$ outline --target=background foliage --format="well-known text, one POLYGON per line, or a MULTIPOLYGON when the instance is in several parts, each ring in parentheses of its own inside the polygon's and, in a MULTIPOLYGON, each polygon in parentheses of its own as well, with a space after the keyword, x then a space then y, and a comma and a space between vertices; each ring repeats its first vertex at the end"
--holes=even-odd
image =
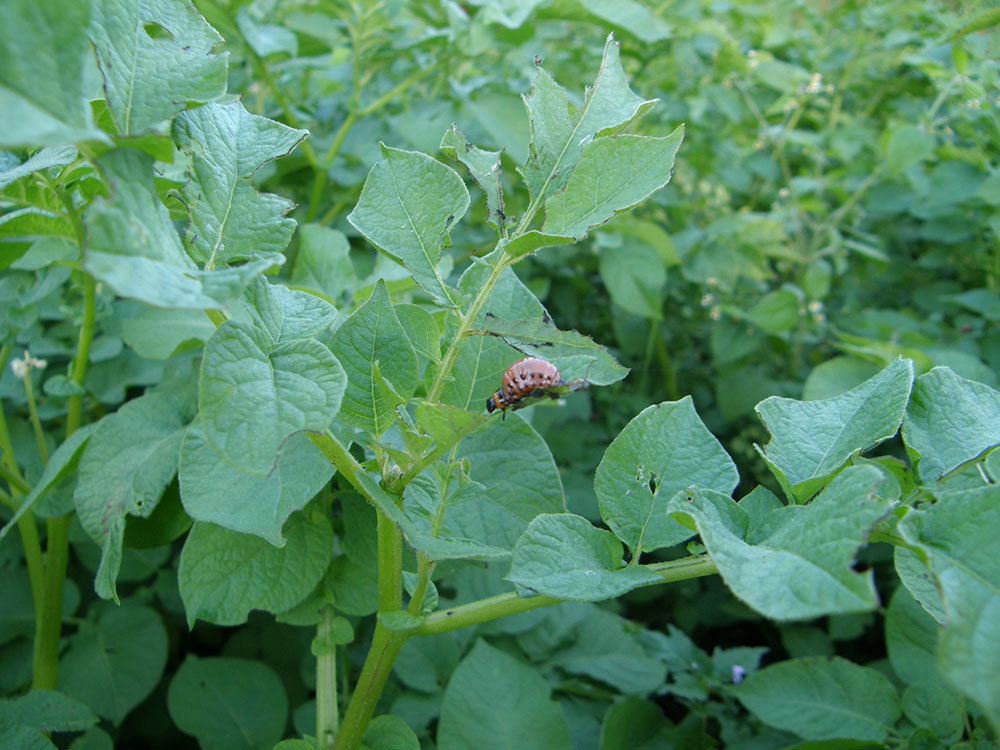
MULTIPOLYGON (((335 653, 342 706, 361 671, 376 613, 377 517, 344 468, 392 457, 407 480, 403 586, 428 586, 422 612, 484 599, 517 584, 576 601, 406 641, 364 740, 373 747, 489 747, 502 735, 511 746, 788 748, 809 740, 915 747, 995 746, 997 648, 996 510, 1000 253, 997 13, 946 2, 649 3, 566 0, 507 2, 149 2, 39 3, 17 0, 0 9, 0 231, 4 516, 9 532, 0 543, 4 611, 0 618, 0 738, 12 745, 94 747, 263 746, 317 732, 317 661, 335 653), (485 258, 542 190, 525 107, 540 64, 581 105, 611 33, 638 113, 628 132, 663 139, 685 124, 671 184, 577 243, 556 242, 523 259, 476 336, 477 356, 457 352, 453 381, 433 378, 457 330, 449 307, 487 282, 485 258), (397 404, 428 395, 476 412, 518 347, 559 334, 525 327, 543 313, 610 350, 595 366, 571 360, 578 339, 562 338, 563 374, 596 386, 499 422, 416 408, 415 428, 330 463, 301 431, 327 429, 345 443, 398 421, 397 404), (431 533, 434 508, 465 502, 506 478, 548 511, 513 528, 488 518, 445 541, 431 533), (709 550, 721 575, 646 587, 653 579, 609 577, 599 597, 549 573, 567 562, 614 572, 623 552, 651 566, 709 550), (416 234, 431 256, 396 253, 377 209, 390 175, 430 171, 428 221, 416 234), (404 456, 461 433, 463 462, 407 478, 404 456), (615 502, 631 484, 649 492, 660 526, 637 525, 615 502), (236 386, 274 374, 295 396, 261 406, 236 386), (780 553, 806 560, 792 597, 765 573, 780 553), (32 528, 44 543, 48 571, 68 564, 68 577, 32 578, 32 528), (578 560, 549 541, 581 539, 607 557, 578 560), (29 352, 47 365, 22 381, 8 364, 29 352), (834 608, 824 588, 831 559, 845 585, 834 608), (688 462, 664 460, 679 433, 693 447, 688 462), (440 562, 422 583, 410 545, 440 562), (849 437, 815 463, 831 424, 849 437), (649 472, 616 486, 635 461, 649 472), (230 501, 252 491, 254 514, 230 501), (849 391, 825 411, 808 404, 849 391), (315 610, 329 604, 337 613, 316 625, 315 610), (55 643, 48 662, 32 643, 55 643), (58 656, 58 677, 38 674, 58 656), (759 558, 762 539, 779 552, 759 558)), ((546 216, 542 231, 583 237, 587 230, 546 216)), ((527 237, 523 255, 550 242, 527 237)))

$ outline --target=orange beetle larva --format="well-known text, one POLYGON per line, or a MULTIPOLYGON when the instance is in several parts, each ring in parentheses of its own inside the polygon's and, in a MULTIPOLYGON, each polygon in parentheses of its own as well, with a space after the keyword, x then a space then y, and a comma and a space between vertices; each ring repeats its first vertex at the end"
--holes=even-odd
POLYGON ((558 369, 548 361, 533 357, 528 357, 511 364, 504 373, 501 379, 501 387, 488 399, 486 407, 489 414, 499 408, 505 413, 506 409, 517 404, 527 397, 533 395, 543 395, 547 387, 564 385, 558 369))

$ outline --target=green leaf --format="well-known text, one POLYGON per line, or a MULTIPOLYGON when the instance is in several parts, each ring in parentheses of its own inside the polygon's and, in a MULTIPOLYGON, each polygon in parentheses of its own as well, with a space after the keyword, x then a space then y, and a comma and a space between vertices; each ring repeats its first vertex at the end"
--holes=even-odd
POLYGON ((363 741, 364 746, 373 750, 419 750, 420 743, 415 733, 403 719, 397 716, 389 714, 384 714, 374 718, 369 724, 364 734, 363 741))
POLYGON ((275 194, 260 194, 252 183, 253 174, 267 162, 287 155, 308 135, 307 131, 294 129, 270 119, 250 114, 238 100, 227 104, 213 102, 178 115, 173 124, 173 138, 179 148, 190 156, 189 178, 180 191, 191 217, 188 233, 188 245, 195 260, 214 266, 241 261, 268 252, 282 253, 295 230, 295 221, 284 216, 295 204, 275 194))
POLYGON ((65 217, 46 210, 33 207, 27 207, 23 209, 17 209, 0 216, 0 237, 10 237, 27 238, 46 237, 62 239, 72 238, 72 226, 65 217))
POLYGON ((10 268, 24 270, 37 270, 56 263, 80 260, 80 249, 71 241, 61 238, 50 238, 46 237, 35 241, 22 256, 10 264, 10 268))
POLYGON ((937 737, 955 742, 961 737, 964 729, 965 708, 960 696, 939 683, 930 682, 913 685, 907 688, 903 695, 902 708, 904 714, 914 725, 930 730, 937 737))
POLYGON ((0 723, 20 724, 46 732, 60 732, 83 731, 99 721, 86 705, 75 699, 56 691, 44 689, 36 689, 22 696, 11 699, 0 699, 0 723))
POLYGON ((109 734, 99 727, 93 727, 83 734, 73 740, 70 744, 68 750, 114 750, 114 744, 109 734))
POLYGON ((153 184, 152 158, 133 149, 121 149, 102 156, 96 161, 111 189, 111 197, 95 201, 86 214, 87 244, 83 262, 84 268, 120 295, 140 300, 156 307, 199 310, 223 308, 235 303, 243 289, 256 277, 281 264, 284 258, 276 254, 264 256, 244 266, 213 271, 199 271, 185 253, 167 210, 159 198, 153 184))
POLYGON ((827 360, 816 366, 807 376, 803 389, 803 400, 810 401, 824 399, 839 395, 869 379, 878 373, 880 368, 870 361, 851 356, 838 356, 827 360))
POLYGON ((441 332, 432 314, 420 307, 412 304, 402 303, 393 306, 400 323, 407 335, 413 348, 417 355, 433 362, 440 362, 441 356, 441 332))
POLYGON ((416 407, 416 423, 427 435, 431 437, 437 446, 446 445, 450 446, 473 431, 486 420, 486 414, 464 411, 445 404, 434 404, 421 400, 416 407))
POLYGON ((188 102, 208 102, 226 92, 228 54, 214 55, 213 49, 225 41, 202 17, 192 5, 175 0, 143 0, 139 2, 124 0, 97 0, 90 32, 104 82, 104 92, 117 132, 123 135, 140 134, 184 109, 188 102))
POLYGON ((551 196, 545 203, 546 218, 541 229, 543 233, 583 239, 590 229, 608 221, 618 213, 634 206, 668 183, 672 174, 675 156, 685 133, 682 125, 669 136, 661 138, 627 135, 614 136, 591 141, 584 146, 578 163, 562 191, 551 196))
POLYGON ((116 317, 121 321, 121 335, 125 342, 141 356, 148 359, 166 360, 186 341, 198 346, 209 339, 215 330, 215 326, 204 312, 189 310, 163 310, 132 301, 120 301, 115 306, 116 317))
POLYGON ((620 246, 602 248, 600 254, 600 274, 613 302, 627 312, 655 321, 661 320, 663 316, 662 303, 662 294, 667 275, 661 256, 655 248, 645 243, 628 238, 620 246))
POLYGON ((533 253, 542 248, 575 243, 575 238, 543 234, 535 230, 530 230, 508 241, 501 239, 501 243, 507 255, 515 259, 533 253))
MULTIPOLYGON (((593 86, 588 89, 584 101, 574 113, 570 114, 565 90, 546 72, 539 67, 531 92, 523 98, 528 112, 531 129, 530 157, 520 170, 530 188, 532 199, 537 201, 562 189, 581 158, 582 148, 594 137, 621 128, 647 112, 658 100, 644 100, 630 90, 620 63, 619 45, 610 34, 606 42, 601 67, 593 86)), ((563 235, 567 232, 550 232, 563 235)))
POLYGON ((79 480, 74 496, 74 504, 82 526, 101 548, 101 567, 95 580, 95 589, 100 596, 117 600, 116 581, 121 563, 122 545, 126 515, 149 517, 166 487, 176 473, 179 450, 190 415, 190 407, 180 399, 164 393, 150 393, 126 403, 116 412, 104 418, 91 437, 79 461, 79 480))
POLYGON ((767 294, 746 313, 746 319, 766 333, 775 335, 792 330, 798 325, 800 318, 799 310, 801 306, 800 298, 791 291, 780 289, 767 294))
POLYGON ((442 702, 436 743, 441 750, 462 750, 475 747, 490 747, 533 748, 551 750, 569 749, 571 745, 566 721, 558 705, 550 698, 550 686, 537 672, 480 639, 458 666, 450 679, 442 702))
POLYGON ((977 289, 969 289, 958 294, 948 295, 947 299, 960 305, 964 308, 973 312, 991 321, 1000 322, 1000 296, 994 291, 987 288, 979 288, 977 289))
POLYGON ((231 658, 200 658, 188 654, 170 683, 166 701, 170 717, 179 729, 196 737, 202 747, 226 750, 249 747, 270 749, 284 734, 288 717, 288 698, 280 677, 272 668, 263 662, 231 658))
POLYGON ((598 17, 603 22, 625 31, 646 43, 661 42, 671 37, 671 26, 651 10, 635 0, 579 0, 580 4, 590 13, 598 17))
POLYGON ((356 205, 347 220, 373 244, 410 271, 415 281, 439 304, 454 306, 451 292, 437 272, 442 242, 446 239, 448 230, 466 214, 470 198, 462 179, 450 168, 422 153, 391 148, 381 144, 383 159, 371 169, 356 205))
POLYGON ((562 513, 566 511, 560 475, 546 443, 531 426, 515 414, 504 421, 494 419, 459 443, 457 455, 469 461, 469 477, 485 487, 485 494, 449 509, 444 519, 456 533, 484 544, 511 549, 533 518, 542 513, 562 513))
POLYGON ((926 612, 904 586, 896 589, 890 602, 885 618, 885 639, 889 660, 894 671, 904 683, 911 684, 942 681, 936 666, 935 649, 940 629, 938 622, 926 612))
POLYGON ((148 607, 126 602, 122 607, 102 607, 96 624, 85 623, 70 640, 69 647, 60 659, 59 672, 59 690, 89 706, 93 712, 119 725, 129 712, 150 695, 162 676, 167 660, 167 633, 158 614, 148 607))
POLYGON ((509 546, 497 546, 486 542, 484 534, 477 533, 474 526, 470 530, 469 517, 474 517, 488 501, 484 486, 478 482, 467 480, 456 488, 448 487, 447 496, 443 495, 442 482, 428 470, 408 484, 404 492, 404 510, 411 520, 413 528, 419 533, 410 541, 416 548, 432 559, 500 559, 508 557, 510 552, 509 546))
POLYGON ((0 744, 5 747, 18 748, 18 750, 54 750, 58 747, 50 741, 46 736, 37 730, 23 725, 3 723, 0 726, 0 744))
POLYGON ((790 498, 800 502, 809 498, 837 472, 851 456, 895 435, 903 418, 913 381, 913 363, 909 360, 897 359, 876 375, 855 388, 838 396, 818 401, 803 401, 773 396, 759 403, 755 410, 771 434, 772 439, 765 447, 755 446, 790 498))
POLYGON ((950 42, 967 35, 1000 24, 1000 9, 996 8, 987 8, 978 12, 968 21, 951 35, 947 40, 950 42))
POLYGON ((54 146, 86 140, 107 141, 107 137, 95 126, 85 92, 85 62, 93 53, 85 34, 92 6, 86 2, 67 3, 62 0, 11 0, 0 5, 0 109, 4 114, 4 126, 0 131, 0 148, 26 148, 38 146, 54 146))
POLYGON ((266 23, 269 14, 262 6, 255 4, 241 6, 236 12, 236 21, 243 38, 258 57, 265 57, 272 54, 286 53, 292 57, 298 57, 298 40, 293 30, 273 23, 266 23))
POLYGON ((903 424, 902 436, 920 477, 925 482, 936 482, 961 465, 978 457, 991 447, 1000 444, 1000 392, 980 383, 962 378, 946 367, 935 367, 916 380, 903 424))
POLYGON ((894 552, 894 566, 901 582, 929 615, 942 625, 946 620, 946 615, 940 593, 932 576, 929 572, 926 564, 919 554, 905 547, 896 546, 894 552))
POLYGON ((901 714, 898 694, 890 681, 879 672, 853 663, 839 657, 828 659, 809 658, 782 662, 756 672, 741 683, 729 688, 745 707, 770 726, 794 732, 807 739, 818 740, 833 739, 884 740, 901 714))
POLYGON ((281 529, 291 514, 302 509, 326 484, 333 475, 333 467, 304 435, 294 435, 283 445, 274 471, 266 477, 245 473, 227 463, 214 452, 200 429, 193 425, 189 428, 181 446, 179 473, 181 496, 185 510, 193 519, 211 523, 236 532, 256 535, 277 547, 283 547, 286 541, 281 529))
POLYGON ((575 331, 561 331, 554 326, 546 313, 538 317, 513 320, 502 319, 488 312, 485 317, 482 330, 469 331, 473 334, 481 332, 501 337, 505 342, 525 355, 544 358, 557 366, 564 380, 583 379, 596 385, 609 385, 623 379, 630 371, 618 363, 607 349, 597 344, 590 338, 575 331))
POLYGON ((695 489, 676 495, 667 505, 668 514, 679 520, 690 518, 729 589, 740 599, 764 616, 779 620, 803 619, 827 614, 870 611, 879 605, 871 571, 856 574, 851 567, 856 551, 864 544, 873 525, 890 512, 892 505, 876 496, 885 475, 872 465, 845 468, 810 505, 777 508, 752 527, 749 513, 727 496, 717 492, 695 489))
POLYGON ((543 514, 535 517, 515 545, 512 554, 511 569, 505 578, 533 592, 568 600, 597 601, 618 597, 636 587, 662 581, 661 576, 641 566, 623 566, 623 545, 612 533, 593 526, 587 519, 571 514, 543 514))
POLYGON ((88 440, 97 427, 96 423, 79 428, 53 452, 41 476, 35 483, 30 493, 20 501, 17 510, 8 522, 0 530, 1 540, 17 522, 23 514, 31 509, 35 502, 44 497, 48 492, 65 479, 77 468, 79 457, 88 440))
POLYGON ((924 555, 941 591, 946 615, 946 624, 939 637, 936 651, 938 669, 953 687, 978 703, 994 724, 1000 723, 1000 683, 996 678, 1000 662, 1000 559, 996 552, 995 531, 1000 523, 1000 486, 989 485, 973 490, 941 493, 937 503, 925 510, 911 510, 900 522, 899 529, 905 540, 919 548, 924 555))
MULTIPOLYGON (((72 146, 52 146, 41 149, 16 167, 0 170, 0 190, 15 181, 35 172, 62 166, 72 163, 77 157, 77 149, 72 146)), ((0 93, 0 102, 4 94, 0 93)))
POLYGON ((600 750, 632 750, 636 748, 655 747, 659 743, 666 745, 668 740, 665 734, 670 725, 658 706, 653 701, 633 696, 628 696, 612 703, 605 713, 601 725, 600 750))
POLYGON ((366 431, 374 438, 381 436, 396 419, 395 405, 377 385, 374 370, 376 361, 380 372, 404 402, 412 396, 416 386, 417 357, 407 335, 392 306, 385 282, 380 279, 368 300, 347 319, 336 332, 331 343, 331 349, 343 365, 347 375, 347 384, 340 415, 345 422, 366 431))
POLYGON ((322 294, 330 301, 337 300, 345 290, 352 289, 357 281, 354 269, 349 256, 350 246, 346 237, 342 232, 317 224, 305 224, 299 226, 299 246, 291 281, 294 285, 301 286, 322 294))
MULTIPOLYGON (((667 666, 660 658, 652 658, 648 645, 654 634, 639 628, 636 623, 593 605, 567 605, 552 611, 554 621, 566 624, 550 623, 547 638, 555 636, 550 643, 559 644, 553 659, 562 671, 592 679, 612 687, 625 694, 644 695, 655 691, 664 684, 667 666)), ((690 668, 690 661, 682 668, 690 668)))
POLYGON ((500 228, 504 215, 504 208, 502 186, 501 151, 486 151, 468 143, 463 133, 453 124, 441 139, 440 149, 451 158, 458 160, 468 168, 473 178, 485 194, 489 220, 500 228))
POLYGON ((221 325, 206 345, 199 384, 200 423, 207 440, 226 462, 244 472, 265 477, 275 468, 283 443, 294 434, 303 431, 322 432, 328 428, 339 411, 348 380, 344 368, 328 348, 311 336, 321 333, 334 313, 331 307, 311 295, 260 282, 254 289, 252 301, 256 325, 230 320, 221 325))
POLYGON ((199 619, 219 625, 243 624, 251 610, 260 609, 274 613, 286 611, 310 594, 327 569, 332 553, 333 533, 330 521, 321 514, 305 512, 292 517, 285 525, 286 545, 280 549, 255 536, 233 532, 210 523, 195 523, 184 545, 178 571, 178 584, 189 626, 199 619))
POLYGON ((898 173, 910 166, 921 161, 933 153, 935 142, 934 137, 922 128, 911 125, 904 125, 893 130, 888 140, 886 158, 886 165, 891 173, 898 173))
POLYGON ((731 493, 739 481, 736 467, 717 439, 707 430, 695 411, 692 399, 688 396, 678 402, 666 402, 649 407, 632 419, 608 447, 595 473, 594 486, 602 516, 616 536, 628 546, 634 556, 681 542, 690 537, 692 532, 668 517, 665 512, 667 501, 680 490, 693 486, 731 493))

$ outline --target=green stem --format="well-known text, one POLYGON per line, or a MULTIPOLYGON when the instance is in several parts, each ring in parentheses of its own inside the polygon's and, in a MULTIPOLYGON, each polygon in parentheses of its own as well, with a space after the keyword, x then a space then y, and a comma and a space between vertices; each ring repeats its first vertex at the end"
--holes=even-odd
POLYGON ((378 582, 378 608, 381 613, 398 610, 402 605, 402 542, 401 533, 397 526, 379 510, 377 514, 378 582))
POLYGON ((462 341, 472 327, 503 271, 510 265, 511 261, 505 256, 501 256, 492 267, 489 275, 466 312, 461 319, 455 335, 451 342, 439 368, 427 396, 427 401, 433 403, 438 400, 443 389, 445 380, 450 374, 457 358, 459 347, 462 341))
MULTIPOLYGON (((18 520, 17 525, 21 539, 30 583, 36 626, 40 619, 44 588, 45 572, 40 540, 33 516, 30 511, 26 511, 18 520)), ((14 457, 12 445, 4 413, 0 407, 0 477, 6 480, 11 490, 10 504, 15 504, 17 497, 30 493, 32 487, 22 479, 14 457)), ((12 350, 10 346, 2 346, 0 350, 0 370, 7 366, 12 350)))
POLYGON ((658 362, 663 373, 664 384, 668 399, 674 401, 680 399, 681 395, 678 388, 675 368, 666 347, 663 336, 658 336, 656 343, 656 354, 658 362))
POLYGON ((22 479, 13 460, 13 456, 10 446, 10 440, 5 421, 0 416, 0 448, 3 452, 3 460, 0 464, 0 478, 6 480, 14 492, 22 494, 28 494, 32 488, 26 481, 22 479))
POLYGON ((48 453, 45 443, 44 435, 38 415, 36 402, 33 391, 31 367, 29 368, 23 380, 27 403, 29 411, 29 415, 43 467, 48 463, 48 453))
POLYGON ((419 613, 428 589, 431 575, 435 566, 435 561, 431 560, 421 553, 418 553, 417 583, 409 604, 406 610, 413 615, 419 613))
POLYGON ((323 165, 331 165, 338 152, 347 134, 358 118, 358 113, 351 112, 346 117, 337 133, 322 165, 317 165, 314 171, 314 179, 310 197, 310 201, 305 220, 307 224, 315 220, 327 181, 327 167, 323 165))
MULTIPOLYGON (((33 689, 56 689, 58 673, 58 652, 62 621, 62 604, 68 558, 69 535, 72 513, 47 520, 47 560, 45 568, 44 587, 40 617, 36 617, 36 635, 33 664, 33 689)), ((81 386, 86 373, 90 348, 93 337, 96 317, 96 283, 90 275, 83 274, 83 317, 75 357, 71 371, 71 380, 81 386)), ((66 424, 66 437, 70 435, 80 426, 82 418, 82 395, 70 396, 66 424)), ((79 239, 82 247, 82 226, 74 208, 70 204, 70 214, 79 230, 79 239)))
POLYGON ((334 750, 353 750, 360 746, 364 734, 390 673, 396 657, 407 639, 407 634, 391 632, 377 623, 365 663, 333 746, 334 750))
MULTIPOLYGON (((488 622, 505 617, 560 603, 566 600, 548 596, 521 597, 515 592, 507 592, 493 597, 438 611, 428 615, 421 625, 412 631, 411 635, 434 635, 488 622)), ((662 583, 672 582, 717 574, 715 563, 707 556, 701 556, 643 566, 663 577, 662 583)))
POLYGON ((317 656, 316 671, 316 737, 320 748, 331 748, 338 730, 339 716, 337 693, 336 648, 333 643, 333 630, 334 608, 326 605, 321 612, 321 621, 317 627, 317 639, 321 645, 321 653, 317 656))
MULTIPOLYGON (((332 164, 338 153, 346 136, 355 123, 361 118, 376 112, 433 70, 435 66, 419 69, 366 107, 358 111, 353 111, 348 114, 338 131, 323 161, 327 168, 323 168, 319 165, 314 165, 314 179, 310 199, 310 203, 305 222, 312 222, 318 213, 319 207, 327 181, 327 169, 332 164)), ((355 86, 360 86, 359 82, 355 79, 355 86)))

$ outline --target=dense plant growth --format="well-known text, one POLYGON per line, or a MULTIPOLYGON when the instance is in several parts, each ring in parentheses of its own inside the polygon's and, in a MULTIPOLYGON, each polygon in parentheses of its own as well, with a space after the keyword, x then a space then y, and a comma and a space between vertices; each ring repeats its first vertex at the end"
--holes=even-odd
POLYGON ((0 567, 0 747, 179 747, 563 748, 995 747, 1000 716, 1000 391, 1000 172, 997 11, 931 2, 718 4, 582 0, 471 2, 9 0, 0 6, 0 567), (508 365, 526 355, 547 359, 568 383, 501 415, 483 409, 508 365))

